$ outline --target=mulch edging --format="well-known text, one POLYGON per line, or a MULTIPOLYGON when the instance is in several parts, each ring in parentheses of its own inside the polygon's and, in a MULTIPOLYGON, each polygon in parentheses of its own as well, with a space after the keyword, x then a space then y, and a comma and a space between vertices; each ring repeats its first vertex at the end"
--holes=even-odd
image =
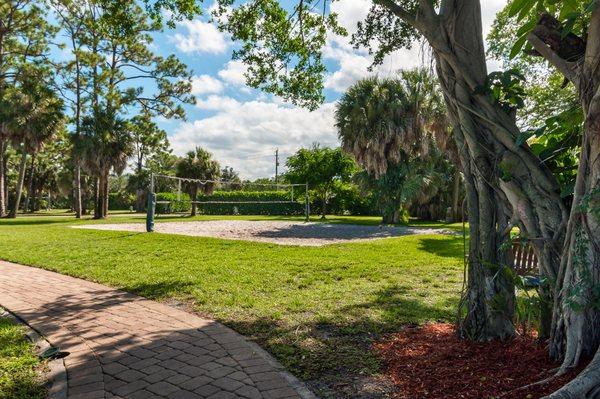
MULTIPOLYGON (((47 399, 67 399, 67 373, 63 358, 46 361, 46 366, 49 370, 43 374, 45 382, 47 399)), ((37 354, 39 355, 51 347, 50 343, 34 329, 21 319, 4 308, 0 308, 0 316, 10 319, 16 323, 25 327, 25 334, 30 341, 35 345, 37 354)))
POLYGON ((553 392, 572 379, 581 369, 569 373, 543 384, 532 386, 527 389, 517 389, 550 377, 560 364, 551 360, 548 355, 547 348, 531 336, 520 336, 508 342, 493 341, 484 343, 472 342, 460 339, 456 334, 453 324, 436 323, 417 327, 407 327, 400 332, 388 335, 373 345, 373 349, 382 359, 384 374, 392 380, 396 387, 395 398, 412 399, 416 398, 439 399, 458 398, 462 399, 497 398, 516 399, 541 397, 553 392))

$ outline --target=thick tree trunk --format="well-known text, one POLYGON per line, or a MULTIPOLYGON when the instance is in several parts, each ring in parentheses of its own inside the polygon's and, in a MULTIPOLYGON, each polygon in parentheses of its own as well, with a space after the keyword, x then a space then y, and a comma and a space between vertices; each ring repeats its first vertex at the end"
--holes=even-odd
POLYGON ((104 177, 104 188, 103 192, 104 194, 102 210, 102 215, 103 219, 108 217, 109 199, 109 176, 108 171, 104 177))
POLYGON ((460 207, 460 192, 461 174, 459 168, 455 167, 456 168, 453 179, 452 203, 451 214, 452 212, 452 217, 454 221, 460 221, 462 217, 460 207))
POLYGON ((26 168, 27 157, 27 153, 23 150, 19 167, 19 175, 17 183, 15 201, 11 209, 9 216, 11 218, 16 218, 20 204, 23 188, 25 176, 26 168))
POLYGON ((519 146, 515 142, 519 132, 513 115, 506 113, 501 105, 493 102, 485 95, 476 94, 476 89, 484 84, 487 73, 482 33, 480 4, 478 0, 445 1, 438 19, 434 15, 433 7, 424 11, 419 22, 420 28, 432 47, 437 61, 438 76, 444 93, 450 118, 457 131, 454 138, 459 149, 467 196, 470 228, 468 291, 466 295, 467 313, 463 326, 464 333, 474 339, 485 340, 497 337, 505 338, 513 334, 514 291, 511 280, 504 269, 509 266, 508 254, 505 250, 511 228, 516 225, 531 241, 539 261, 542 273, 552 281, 556 281, 559 259, 559 250, 564 240, 565 223, 568 213, 561 199, 558 185, 553 175, 525 145, 519 146))
POLYGON ((4 188, 5 210, 5 215, 7 215, 9 207, 10 202, 9 199, 9 183, 8 178, 6 173, 8 170, 8 157, 6 156, 5 155, 3 164, 4 176, 4 188))
POLYGON ((34 193, 33 187, 34 188, 33 182, 35 173, 35 155, 36 157, 35 151, 32 155, 31 160, 30 172, 28 180, 28 185, 27 196, 25 200, 24 207, 24 212, 33 212, 34 209, 30 209, 30 207, 34 193))
POLYGON ((94 219, 98 219, 101 218, 101 211, 102 207, 101 200, 102 196, 101 189, 102 191, 101 177, 99 176, 95 179, 94 186, 94 219))
POLYGON ((82 216, 87 215, 88 215, 88 211, 89 197, 87 187, 87 182, 85 191, 82 187, 82 194, 81 199, 82 197, 81 206, 81 212, 82 216))
POLYGON ((76 159, 75 164, 74 179, 73 183, 74 189, 74 206, 75 214, 76 218, 80 219, 83 213, 82 206, 81 180, 81 168, 80 161, 76 159))
POLYGON ((399 224, 400 222, 400 210, 395 210, 392 215, 392 223, 395 224, 399 224))
POLYGON ((400 222, 400 218, 401 212, 400 210, 396 210, 392 211, 387 210, 383 212, 383 224, 399 224, 400 222))
MULTIPOLYGON (((34 191, 34 195, 32 199, 32 208, 35 212, 40 210, 40 200, 43 194, 43 191, 41 187, 38 187, 38 189, 34 191)), ((50 206, 49 200, 46 207, 49 208, 50 206)), ((48 198, 50 198, 50 193, 48 193, 48 198)))
POLYGON ((5 159, 6 144, 4 140, 0 138, 0 217, 6 216, 7 203, 5 194, 6 192, 5 188, 6 184, 5 163, 5 159))
POLYGON ((590 20, 586 52, 579 75, 579 95, 585 115, 584 130, 579 165, 574 192, 574 197, 557 285, 557 294, 555 298, 550 349, 551 356, 564 359, 559 373, 578 365, 581 358, 594 355, 592 362, 578 377, 547 398, 600 398, 600 317, 600 184, 600 40, 600 7, 597 7, 590 20))
POLYGON ((136 212, 143 212, 145 208, 146 198, 145 199, 146 189, 141 185, 141 181, 140 177, 142 173, 143 165, 143 160, 142 156, 138 154, 136 169, 136 174, 138 178, 138 186, 136 190, 136 212))
MULTIPOLYGON (((484 341, 496 338, 505 339, 513 336, 515 331, 513 322, 515 305, 514 285, 503 269, 508 263, 507 250, 502 248, 502 244, 508 240, 507 223, 504 211, 498 204, 495 191, 487 182, 485 176, 478 175, 472 171, 481 167, 468 159, 463 133, 460 128, 456 128, 455 139, 459 142, 462 149, 461 159, 465 159, 463 167, 468 208, 468 217, 470 233, 467 280, 467 289, 464 300, 466 307, 466 314, 460 328, 462 335, 473 340, 484 341)), ((479 163, 487 161, 479 158, 479 163)))
POLYGON ((144 210, 146 200, 145 195, 145 190, 139 187, 136 191, 136 212, 143 212, 144 210))

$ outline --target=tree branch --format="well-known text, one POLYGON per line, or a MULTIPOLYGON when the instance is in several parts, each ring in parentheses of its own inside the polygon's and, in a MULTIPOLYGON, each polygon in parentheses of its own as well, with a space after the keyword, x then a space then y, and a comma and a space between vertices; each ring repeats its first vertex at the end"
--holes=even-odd
POLYGON ((419 0, 420 7, 417 11, 417 19, 420 14, 424 15, 427 19, 431 20, 437 16, 437 15, 434 8, 432 3, 428 0, 419 0))
POLYGON ((577 88, 579 85, 579 80, 577 72, 577 66, 573 67, 573 63, 568 62, 551 49, 548 45, 532 32, 528 34, 527 38, 530 43, 538 53, 555 67, 568 79, 575 84, 577 88))
POLYGON ((399 18, 403 20, 407 23, 416 27, 416 21, 415 17, 400 6, 392 0, 373 0, 374 3, 381 6, 386 8, 399 18))
POLYGON ((600 4, 596 4, 596 8, 593 12, 589 23, 587 44, 586 48, 584 69, 588 73, 594 73, 600 65, 600 44, 598 38, 600 34, 600 4))

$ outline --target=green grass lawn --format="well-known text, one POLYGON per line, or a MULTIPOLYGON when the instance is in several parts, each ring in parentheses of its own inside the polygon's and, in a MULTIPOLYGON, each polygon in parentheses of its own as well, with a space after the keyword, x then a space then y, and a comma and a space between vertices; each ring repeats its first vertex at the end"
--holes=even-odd
MULTIPOLYGON (((345 384, 351 384, 353 376, 377 374, 379 365, 376 357, 369 352, 370 342, 384 333, 394 331, 405 325, 433 320, 453 320, 462 280, 462 237, 438 235, 407 236, 366 242, 315 247, 281 246, 272 244, 172 235, 73 229, 68 226, 91 221, 79 221, 61 216, 51 217, 30 216, 9 220, 0 220, 0 258, 19 263, 33 265, 106 284, 158 300, 173 298, 193 304, 196 311, 211 316, 256 341, 281 361, 288 369, 320 390, 322 396, 342 397, 345 384)), ((328 222, 378 224, 380 217, 332 217, 328 222)), ((143 221, 143 216, 122 216, 107 220, 112 223, 143 221)), ((163 217, 156 220, 211 220, 221 217, 200 217, 195 218, 163 217)), ((423 223, 424 226, 460 229, 459 225, 423 223)), ((281 219, 262 217, 231 217, 242 219, 281 219)))
POLYGON ((26 339, 23 327, 15 324, 12 320, 0 316, 0 398, 23 399, 40 399, 44 398, 45 392, 37 372, 36 368, 40 367, 40 362, 33 350, 33 344, 26 339))

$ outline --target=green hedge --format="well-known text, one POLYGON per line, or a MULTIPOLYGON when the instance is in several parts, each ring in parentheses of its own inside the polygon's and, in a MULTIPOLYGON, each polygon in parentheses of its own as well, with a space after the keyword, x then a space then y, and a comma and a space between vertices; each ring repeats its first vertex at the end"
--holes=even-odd
MULTIPOLYGON (((229 204, 198 204, 197 213, 211 215, 231 215, 235 214, 246 215, 302 215, 304 212, 304 201, 303 192, 299 192, 295 194, 294 202, 282 203, 251 203, 229 204)), ((291 192, 285 191, 216 191, 211 195, 198 195, 197 201, 219 201, 230 202, 239 201, 243 202, 286 201, 291 201, 291 192)))
MULTIPOLYGON (((198 201, 291 201, 291 192, 285 191, 216 191, 210 195, 199 194, 197 197, 198 201)), ((304 200, 303 191, 300 199, 296 194, 294 198, 304 200)))
MULTIPOLYGON (((197 196, 197 201, 202 202, 208 201, 225 202, 249 202, 256 201, 257 203, 219 204, 197 204, 197 213, 209 215, 232 215, 236 214, 245 215, 303 215, 305 210, 304 199, 304 192, 295 193, 294 202, 280 203, 258 203, 261 202, 291 201, 291 192, 281 191, 216 191, 211 195, 207 195, 201 194, 197 196)), ((185 193, 181 193, 181 202, 177 202, 177 194, 173 193, 157 193, 157 201, 171 201, 171 204, 157 204, 156 209, 156 214, 164 214, 176 212, 189 212, 191 208, 191 204, 189 195, 185 193)))
POLYGON ((118 192, 116 193, 109 193, 109 210, 129 210, 133 206, 135 206, 135 202, 136 198, 134 194, 129 193, 125 192, 118 192))
POLYGON ((156 208, 155 212, 158 214, 166 214, 184 212, 189 212, 191 208, 190 197, 187 193, 182 192, 180 196, 180 200, 178 202, 178 195, 175 193, 164 192, 162 193, 156 193, 156 201, 171 201, 171 204, 156 204, 156 208))

